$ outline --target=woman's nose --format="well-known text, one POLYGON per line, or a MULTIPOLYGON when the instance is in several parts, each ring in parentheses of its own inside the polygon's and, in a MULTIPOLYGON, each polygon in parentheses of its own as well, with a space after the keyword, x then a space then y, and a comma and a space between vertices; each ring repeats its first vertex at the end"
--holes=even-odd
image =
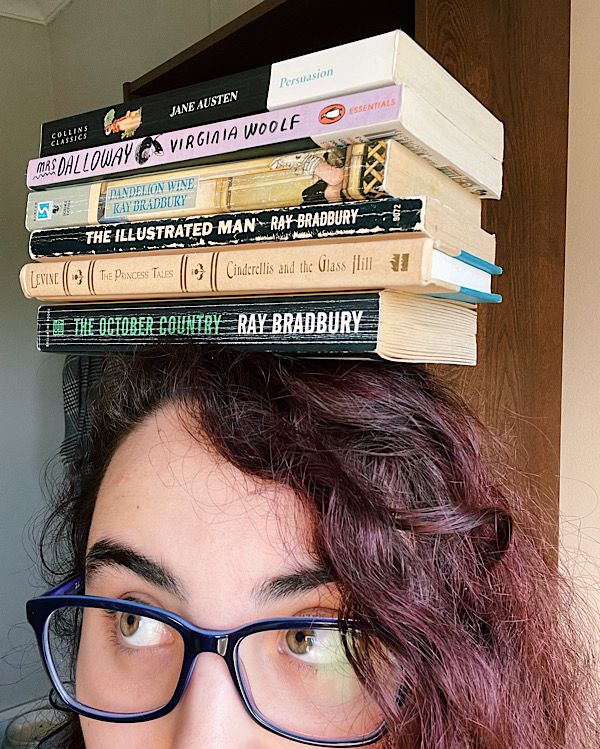
MULTIPOLYGON (((281 746, 281 741, 253 721, 246 711, 229 673, 228 667, 223 658, 215 654, 203 653, 196 658, 192 674, 179 703, 172 713, 173 737, 170 749, 269 749, 281 746)), ((288 741, 282 742, 287 747, 288 741)))

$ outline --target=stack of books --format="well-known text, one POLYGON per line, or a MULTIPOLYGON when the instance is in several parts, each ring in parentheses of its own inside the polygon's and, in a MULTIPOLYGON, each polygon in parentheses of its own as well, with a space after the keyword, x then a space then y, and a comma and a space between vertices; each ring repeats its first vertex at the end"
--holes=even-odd
POLYGON ((377 356, 398 361, 476 364, 476 305, 502 300, 491 288, 492 278, 502 272, 495 262, 495 237, 481 229, 481 199, 501 197, 504 126, 404 32, 395 31, 250 71, 43 124, 40 157, 29 162, 27 219, 32 262, 23 267, 20 281, 25 295, 49 302, 38 312, 38 347, 44 351, 94 353, 164 342, 208 341, 270 351, 318 356, 377 356))

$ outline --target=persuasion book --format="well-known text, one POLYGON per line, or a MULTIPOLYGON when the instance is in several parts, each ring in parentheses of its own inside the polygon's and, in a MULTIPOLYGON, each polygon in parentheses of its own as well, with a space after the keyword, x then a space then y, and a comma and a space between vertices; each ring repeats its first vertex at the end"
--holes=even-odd
POLYGON ((491 294, 491 274, 500 274, 501 268, 476 260, 477 266, 435 249, 431 239, 378 239, 361 243, 331 243, 325 246, 318 242, 299 243, 292 248, 282 245, 257 249, 240 249, 146 256, 109 257, 53 263, 29 263, 22 268, 20 279, 25 296, 47 301, 76 301, 173 298, 224 295, 289 293, 380 289, 384 288, 436 295, 468 302, 501 301, 500 297, 491 294))
POLYGON ((449 206, 469 224, 480 226, 481 201, 392 139, 371 142, 215 165, 195 167, 180 170, 38 191, 29 194, 26 215, 26 226, 29 230, 178 217, 300 205, 336 203, 347 200, 366 200, 387 196, 430 196, 449 206))
POLYGON ((494 261, 495 239, 477 226, 466 223, 461 216, 432 198, 387 198, 374 201, 353 201, 325 205, 321 204, 257 211, 248 211, 162 220, 95 226, 87 226, 32 232, 29 242, 30 257, 38 262, 112 255, 146 254, 161 255, 202 248, 248 246, 270 247, 278 243, 286 243, 290 249, 296 244, 318 239, 321 243, 333 241, 367 242, 374 237, 388 236, 397 238, 428 235, 441 243, 450 254, 460 255, 467 252, 489 262, 494 261))
POLYGON ((388 85, 405 83, 436 107, 444 117, 473 138, 483 149, 501 161, 503 153, 503 125, 473 96, 406 33, 396 30, 387 33, 225 77, 114 105, 46 123, 42 126, 40 156, 46 156, 204 124, 291 106, 306 102, 388 85))
POLYGON ((174 164, 222 161, 237 151, 239 156, 270 155, 283 151, 336 146, 388 137, 396 139, 467 189, 486 197, 498 198, 501 192, 503 163, 483 150, 476 142, 446 119, 435 108, 406 85, 387 87, 325 99, 267 113, 234 119, 62 154, 30 160, 27 173, 27 185, 33 189, 62 183, 86 181, 117 174, 131 174, 144 170, 158 170, 174 164))
POLYGON ((390 291, 355 294, 279 297, 227 298, 165 302, 92 305, 42 306, 38 312, 37 342, 39 350, 48 352, 94 354, 164 343, 210 342, 256 350, 327 357, 346 356, 375 357, 408 362, 427 362, 474 365, 476 361, 476 309, 473 305, 390 291))

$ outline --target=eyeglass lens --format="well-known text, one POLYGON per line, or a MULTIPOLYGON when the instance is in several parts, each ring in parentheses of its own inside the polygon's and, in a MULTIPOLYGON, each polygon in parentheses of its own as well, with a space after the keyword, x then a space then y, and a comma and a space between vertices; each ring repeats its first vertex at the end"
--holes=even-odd
POLYGON ((245 638, 239 645, 237 662, 246 692, 258 712, 290 733, 314 739, 343 740, 358 740, 374 733, 382 723, 381 713, 360 682, 347 658, 342 635, 337 628, 323 629, 309 629, 270 631, 253 634, 245 638))
MULTIPOLYGON (((337 628, 260 631, 244 638, 238 645, 235 657, 236 667, 244 692, 252 710, 273 726, 291 734, 317 740, 359 740, 374 733, 382 723, 382 714, 359 681, 347 657, 347 648, 354 646, 352 633, 342 635, 337 628)), ((160 709, 171 700, 180 677, 184 655, 184 640, 177 630, 154 618, 117 610, 87 607, 67 607, 56 610, 50 617, 47 631, 48 655, 65 692, 78 703, 93 710, 125 714, 149 712, 160 709)))

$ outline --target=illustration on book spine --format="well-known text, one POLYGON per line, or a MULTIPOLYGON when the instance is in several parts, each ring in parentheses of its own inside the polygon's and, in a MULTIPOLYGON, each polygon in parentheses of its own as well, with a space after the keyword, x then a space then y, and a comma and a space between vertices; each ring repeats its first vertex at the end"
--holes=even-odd
POLYGON ((110 109, 106 114, 103 120, 105 134, 107 137, 113 133, 120 133, 121 139, 133 137, 142 123, 142 106, 134 111, 128 110, 122 117, 117 117, 114 108, 110 109))

